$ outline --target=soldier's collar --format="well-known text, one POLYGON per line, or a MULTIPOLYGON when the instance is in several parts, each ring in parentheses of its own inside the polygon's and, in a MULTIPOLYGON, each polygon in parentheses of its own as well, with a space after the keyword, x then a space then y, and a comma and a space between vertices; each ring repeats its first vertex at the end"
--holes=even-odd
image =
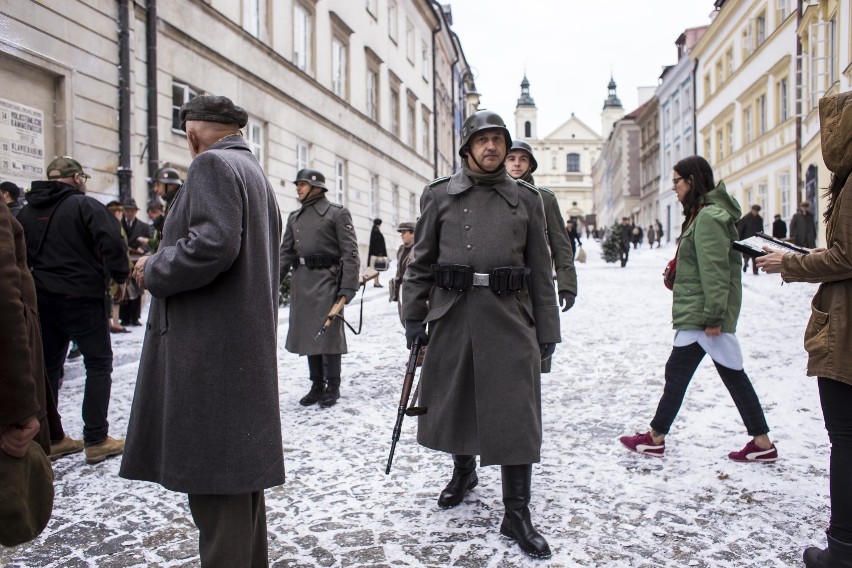
POLYGON ((306 204, 302 204, 302 207, 296 211, 297 217, 303 212, 309 208, 313 207, 320 216, 324 216, 328 211, 331 206, 331 202, 326 198, 324 193, 306 204))
MULTIPOLYGON (((509 205, 513 207, 517 207, 519 200, 517 183, 506 174, 503 179, 494 185, 493 189, 506 200, 509 205)), ((452 177, 448 184, 447 193, 450 195, 458 195, 468 190, 475 185, 475 181, 463 171, 461 171, 452 177)))

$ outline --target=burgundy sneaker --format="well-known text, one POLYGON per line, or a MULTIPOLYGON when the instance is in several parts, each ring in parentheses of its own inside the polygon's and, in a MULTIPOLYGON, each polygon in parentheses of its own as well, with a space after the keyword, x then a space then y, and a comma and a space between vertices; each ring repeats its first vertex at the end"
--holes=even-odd
POLYGON ((742 450, 730 453, 729 458, 734 461, 739 462, 759 462, 768 463, 778 461, 777 447, 773 444, 769 449, 764 450, 757 446, 753 440, 750 440, 742 450))
POLYGON ((664 441, 659 444, 655 444, 649 433, 638 433, 633 436, 624 436, 620 438, 620 442, 627 448, 632 451, 645 455, 656 457, 663 457, 665 449, 665 443, 664 441))

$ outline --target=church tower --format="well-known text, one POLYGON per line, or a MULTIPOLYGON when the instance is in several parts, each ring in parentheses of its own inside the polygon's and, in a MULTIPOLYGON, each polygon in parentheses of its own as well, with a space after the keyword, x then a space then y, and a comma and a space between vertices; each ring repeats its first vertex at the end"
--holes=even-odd
POLYGON ((518 100, 515 112, 516 129, 515 130, 515 138, 522 139, 537 139, 537 108, 533 99, 530 95, 529 88, 529 82, 525 74, 521 86, 521 95, 518 100))
POLYGON ((625 116, 624 110, 621 102, 617 96, 616 91, 616 84, 612 76, 608 85, 608 96, 605 102, 601 113, 602 127, 602 136, 604 141, 607 140, 613 129, 613 124, 625 116))

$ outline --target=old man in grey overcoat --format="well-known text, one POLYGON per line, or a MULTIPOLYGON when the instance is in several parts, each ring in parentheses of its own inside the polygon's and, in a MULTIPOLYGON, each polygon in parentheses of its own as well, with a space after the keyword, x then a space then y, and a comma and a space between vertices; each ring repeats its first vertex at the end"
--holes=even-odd
POLYGON ((501 118, 490 111, 481 111, 468 118, 463 127, 461 155, 466 165, 452 177, 438 179, 426 187, 421 196, 421 215, 415 227, 415 242, 401 292, 407 339, 419 336, 429 342, 422 372, 420 404, 429 410, 418 421, 418 442, 426 447, 454 454, 454 476, 437 502, 444 509, 460 504, 465 492, 477 485, 474 456, 479 454, 482 465, 501 465, 507 514, 501 532, 518 539, 525 551, 539 557, 551 554, 542 536, 531 537, 528 511, 531 464, 539 461, 542 437, 540 372, 542 356, 548 356, 560 338, 560 322, 551 273, 551 258, 545 233, 543 202, 533 186, 510 178, 502 164, 512 140, 501 118), (503 266, 526 270, 529 280, 519 289, 496 293, 490 276, 489 286, 478 286, 476 280, 503 266), (473 268, 475 284, 464 290, 444 288, 437 280, 433 266, 461 265, 473 268), (507 526, 525 514, 527 524, 507 526), (428 337, 415 329, 428 323, 428 337), (525 542, 537 539, 542 542, 526 549, 525 542))
POLYGON ((171 207, 157 254, 139 260, 133 275, 152 295, 120 477, 155 482, 168 489, 189 494, 190 508, 200 531, 201 566, 262 566, 267 554, 263 490, 284 483, 285 477, 279 404, 276 341, 279 278, 278 249, 281 236, 281 219, 275 195, 261 167, 237 129, 245 125, 246 113, 225 97, 200 96, 180 109, 193 156, 186 180, 171 207))

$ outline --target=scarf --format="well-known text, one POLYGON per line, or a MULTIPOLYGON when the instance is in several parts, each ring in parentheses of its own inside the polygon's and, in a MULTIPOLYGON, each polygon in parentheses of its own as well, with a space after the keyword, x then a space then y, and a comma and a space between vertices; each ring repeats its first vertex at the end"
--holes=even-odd
POLYGON ((474 173, 466 164, 462 166, 462 171, 475 182, 475 185, 480 186, 495 186, 506 178, 507 173, 504 165, 502 166, 494 172, 488 173, 474 173))

